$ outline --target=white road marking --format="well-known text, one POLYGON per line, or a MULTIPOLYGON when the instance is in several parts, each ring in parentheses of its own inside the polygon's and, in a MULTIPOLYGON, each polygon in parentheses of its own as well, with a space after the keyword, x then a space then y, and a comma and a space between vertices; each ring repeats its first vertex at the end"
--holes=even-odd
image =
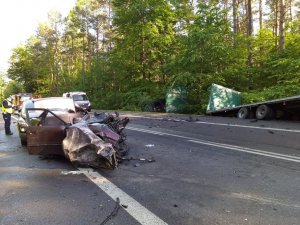
MULTIPOLYGON (((253 126, 243 125, 224 123, 205 122, 203 121, 194 121, 193 123, 203 124, 219 126, 227 126, 231 127, 248 128, 252 129, 269 130, 276 131, 289 132, 300 133, 300 130, 292 129, 277 128, 267 127, 253 126)), ((181 122, 189 122, 186 120, 172 119, 168 118, 156 117, 136 116, 126 115, 127 117, 140 118, 150 119, 157 120, 163 120, 181 122)))
POLYGON ((197 121, 194 123, 206 124, 210 125, 225 126, 234 127, 247 128, 256 129, 267 130, 278 131, 289 132, 300 133, 300 130, 287 129, 279 128, 265 127, 249 126, 245 125, 231 124, 219 123, 205 122, 201 121, 197 121))
POLYGON ((91 170, 91 169, 82 168, 78 168, 80 171, 94 183, 103 191, 113 199, 115 200, 115 199, 119 198, 121 204, 128 205, 128 208, 126 208, 126 211, 136 220, 140 223, 144 225, 167 225, 167 223, 162 220, 142 205, 127 194, 107 179, 100 174, 91 170))
POLYGON ((212 143, 201 141, 191 140, 187 140, 194 143, 196 143, 222 148, 228 149, 241 152, 244 152, 257 155, 265 156, 273 158, 287 160, 287 161, 300 162, 300 157, 292 156, 281 154, 269 152, 264 151, 260 150, 253 149, 236 146, 224 145, 225 144, 216 143, 212 143))
POLYGON ((162 135, 175 137, 184 139, 190 142, 206 145, 211 146, 228 149, 236 151, 244 152, 252 154, 264 156, 279 159, 296 162, 300 162, 300 157, 289 155, 264 151, 262 150, 255 149, 244 147, 219 143, 215 142, 212 142, 198 139, 190 138, 190 137, 173 134, 148 130, 144 129, 137 128, 131 127, 127 127, 127 129, 136 131, 141 132, 148 133, 156 135, 158 134, 162 136, 162 135))

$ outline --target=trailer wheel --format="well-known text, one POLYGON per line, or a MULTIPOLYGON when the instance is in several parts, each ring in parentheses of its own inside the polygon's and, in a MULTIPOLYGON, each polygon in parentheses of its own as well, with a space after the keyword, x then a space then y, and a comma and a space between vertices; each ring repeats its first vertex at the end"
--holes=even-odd
POLYGON ((267 105, 260 105, 256 110, 256 118, 259 120, 272 119, 273 115, 273 111, 272 108, 271 108, 267 105))
POLYGON ((237 114, 237 118, 241 119, 245 119, 249 118, 250 112, 249 108, 243 107, 241 108, 240 108, 237 114))

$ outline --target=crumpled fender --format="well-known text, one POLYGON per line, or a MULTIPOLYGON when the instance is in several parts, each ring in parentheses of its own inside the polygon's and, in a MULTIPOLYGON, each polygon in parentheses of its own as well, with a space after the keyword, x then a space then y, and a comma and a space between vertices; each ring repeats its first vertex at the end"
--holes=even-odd
POLYGON ((114 169, 117 165, 116 152, 113 147, 111 143, 105 142, 92 131, 85 122, 80 122, 69 127, 66 131, 66 137, 63 141, 63 149, 64 153, 69 160, 73 163, 77 165, 98 168, 103 168, 114 169))

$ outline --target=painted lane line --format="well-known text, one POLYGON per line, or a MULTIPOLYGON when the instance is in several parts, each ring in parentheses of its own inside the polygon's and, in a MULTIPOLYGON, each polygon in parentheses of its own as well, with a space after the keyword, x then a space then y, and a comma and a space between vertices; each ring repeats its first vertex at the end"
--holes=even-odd
MULTIPOLYGON (((267 127, 252 126, 244 125, 233 124, 223 123, 206 122, 202 121, 194 121, 196 122, 191 122, 194 123, 203 124, 219 126, 226 126, 233 127, 246 128, 264 130, 268 130, 285 132, 289 132, 300 133, 300 130, 292 129, 277 128, 267 127)), ((169 119, 160 117, 154 118, 154 117, 136 116, 126 115, 127 117, 140 118, 158 120, 165 120, 179 122, 189 122, 190 124, 190 121, 185 120, 169 119)))
POLYGON ((287 129, 279 128, 264 127, 250 126, 243 125, 231 124, 222 123, 218 123, 206 122, 199 121, 195 122, 195 123, 211 125, 222 126, 236 127, 245 128, 258 129, 265 130, 280 131, 285 132, 289 132, 300 133, 300 130, 287 129))
POLYGON ((255 149, 244 147, 226 144, 221 143, 213 142, 197 139, 192 138, 190 137, 173 134, 148 130, 144 129, 137 128, 131 127, 127 127, 127 129, 156 135, 157 134, 161 135, 162 136, 168 136, 175 137, 187 140, 188 141, 205 145, 211 146, 228 149, 243 152, 259 155, 265 156, 273 158, 287 160, 287 161, 300 162, 300 157, 289 155, 264 151, 262 150, 255 149))
POLYGON ((128 205, 128 208, 126 208, 126 212, 127 212, 136 220, 140 223, 144 225, 167 225, 167 223, 165 222, 139 203, 107 179, 100 174, 91 170, 91 169, 82 168, 78 168, 80 171, 94 183, 103 191, 114 200, 118 198, 120 199, 121 204, 128 205))
MULTIPOLYGON (((289 155, 277 153, 269 152, 256 149, 255 149, 244 147, 233 145, 225 144, 221 143, 213 142, 197 139, 192 138, 184 136, 171 134, 159 132, 159 135, 165 135, 170 136, 177 137, 181 138, 186 139, 189 141, 200 142, 204 144, 211 145, 216 145, 220 147, 233 148, 237 149, 250 151, 255 152, 257 152, 265 154, 274 155, 282 157, 289 158, 293 159, 300 160, 300 157, 289 155)), ((158 133, 148 130, 140 129, 136 129, 134 130, 144 132, 149 131, 146 133, 154 134, 158 133)))
MULTIPOLYGON (((159 133, 159 135, 163 136, 163 135, 176 137, 186 139, 189 141, 197 141, 203 143, 203 144, 212 145, 212 144, 217 145, 220 147, 226 147, 238 149, 242 150, 246 150, 254 152, 258 152, 260 153, 278 156, 286 158, 297 159, 295 160, 300 160, 300 157, 289 155, 282 154, 278 153, 274 153, 260 150, 243 147, 232 145, 207 141, 202 140, 198 139, 194 139, 189 137, 178 135, 160 132, 159 133)), ((153 134, 157 134, 158 132, 155 132, 148 130, 136 128, 134 128, 132 129, 131 127, 129 128, 133 130, 138 131, 153 134)))
POLYGON ((259 150, 254 150, 254 149, 249 150, 240 148, 236 148, 228 146, 224 146, 219 144, 207 143, 199 141, 192 140, 188 140, 191 142, 206 145, 222 148, 228 149, 236 151, 249 153, 251 154, 265 156, 273 158, 279 159, 296 162, 300 163, 300 157, 290 157, 287 155, 281 156, 275 155, 277 154, 272 154, 272 153, 259 150))
POLYGON ((143 129, 135 128, 129 128, 132 129, 132 130, 144 132, 152 134, 158 134, 162 136, 164 135, 169 136, 177 137, 181 138, 186 139, 189 141, 196 141, 200 142, 204 144, 214 144, 223 147, 227 147, 239 149, 243 150, 254 151, 262 153, 274 155, 291 158, 298 159, 296 160, 300 159, 300 157, 289 155, 277 153, 269 152, 255 149, 244 147, 233 145, 225 144, 221 143, 213 142, 197 139, 192 138, 184 136, 172 134, 159 132, 152 131, 143 129))

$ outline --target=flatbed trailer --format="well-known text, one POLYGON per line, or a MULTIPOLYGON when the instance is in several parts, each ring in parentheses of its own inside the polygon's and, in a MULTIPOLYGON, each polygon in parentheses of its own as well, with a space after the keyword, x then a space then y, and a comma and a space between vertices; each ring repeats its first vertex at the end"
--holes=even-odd
MULTIPOLYGON (((236 117, 241 119, 254 118, 261 120, 272 119, 300 119, 300 95, 296 95, 298 96, 294 96, 288 97, 254 103, 241 105, 233 105, 228 104, 221 108, 215 107, 211 111, 212 107, 208 107, 206 114, 208 115, 221 116, 225 116, 236 117)), ((217 86, 224 89, 224 93, 220 95, 228 99, 228 90, 233 90, 225 88, 221 86, 217 86)), ((210 103, 214 100, 210 99, 210 103)), ((213 98, 211 94, 211 98, 213 98)))

